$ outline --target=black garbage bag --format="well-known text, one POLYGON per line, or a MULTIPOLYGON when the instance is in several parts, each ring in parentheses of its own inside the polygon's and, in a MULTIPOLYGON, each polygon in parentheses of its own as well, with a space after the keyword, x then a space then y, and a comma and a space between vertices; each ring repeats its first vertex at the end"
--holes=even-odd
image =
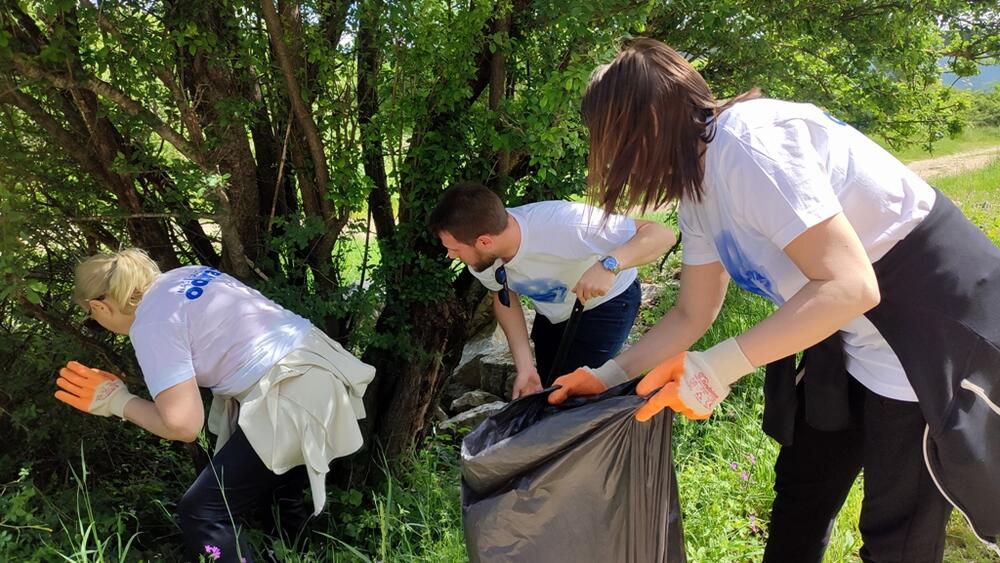
POLYGON ((669 410, 642 424, 634 420, 634 413, 644 400, 635 394, 636 382, 628 382, 594 397, 573 397, 558 407, 547 404, 548 391, 517 400, 479 425, 463 440, 461 465, 463 522, 469 559, 474 562, 552 562, 679 563, 685 561, 680 510, 671 455, 671 414, 669 410))

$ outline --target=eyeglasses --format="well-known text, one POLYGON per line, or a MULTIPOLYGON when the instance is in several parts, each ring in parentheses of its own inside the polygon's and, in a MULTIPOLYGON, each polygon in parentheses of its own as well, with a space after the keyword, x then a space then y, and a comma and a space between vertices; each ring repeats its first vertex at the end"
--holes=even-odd
MULTIPOLYGON (((87 315, 85 319, 82 324, 82 326, 92 331, 98 331, 103 330, 104 327, 94 319, 93 315, 93 311, 92 307, 89 307, 87 315)), ((105 299, 106 295, 103 295, 87 301, 96 300, 100 301, 105 299)))
POLYGON ((497 283, 502 285, 502 287, 498 292, 498 298, 502 305, 510 308, 510 294, 507 279, 507 275, 504 266, 501 266, 495 270, 495 280, 497 283))

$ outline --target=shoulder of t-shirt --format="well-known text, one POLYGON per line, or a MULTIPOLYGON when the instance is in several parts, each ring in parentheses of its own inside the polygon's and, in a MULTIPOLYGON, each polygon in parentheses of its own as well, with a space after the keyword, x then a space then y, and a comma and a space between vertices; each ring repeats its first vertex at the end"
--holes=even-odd
POLYGON ((532 221, 544 221, 548 222, 556 219, 570 217, 576 217, 579 213, 579 206, 584 205, 566 200, 548 200, 523 205, 507 209, 511 214, 517 217, 532 221))
MULTIPOLYGON (((591 227, 605 224, 604 218, 605 214, 603 210, 585 203, 562 200, 551 200, 521 206, 510 210, 516 217, 524 218, 533 224, 543 224, 550 228, 554 226, 581 227, 579 226, 591 227)), ((616 220, 628 220, 630 217, 614 214, 610 218, 616 220)))
POLYGON ((191 265, 180 266, 167 271, 161 274, 161 277, 172 278, 182 278, 192 273, 194 273, 207 268, 207 266, 195 264, 191 265))
POLYGON ((781 154, 772 154, 776 147, 787 146, 788 136, 801 135, 804 141, 829 135, 828 130, 846 125, 814 104, 789 102, 767 99, 757 99, 737 104, 721 115, 709 156, 714 162, 707 173, 714 179, 719 174, 724 174, 730 167, 746 163, 748 159, 759 162, 769 161, 777 162, 785 157, 781 154))
POLYGON ((184 322, 178 317, 171 318, 158 318, 142 319, 136 318, 129 330, 128 335, 134 346, 153 345, 162 345, 170 339, 182 341, 186 341, 187 330, 184 322))
POLYGON ((791 102, 765 98, 760 98, 736 104, 719 116, 716 139, 724 143, 735 140, 749 141, 755 137, 770 135, 777 130, 799 126, 804 123, 812 129, 819 128, 823 129, 846 124, 822 109, 810 103, 791 102))
POLYGON ((136 318, 132 326, 159 323, 170 323, 184 325, 184 307, 171 307, 168 312, 163 311, 164 304, 179 296, 173 292, 178 281, 189 277, 206 267, 194 265, 196 266, 184 266, 162 273, 146 291, 136 310, 136 318))

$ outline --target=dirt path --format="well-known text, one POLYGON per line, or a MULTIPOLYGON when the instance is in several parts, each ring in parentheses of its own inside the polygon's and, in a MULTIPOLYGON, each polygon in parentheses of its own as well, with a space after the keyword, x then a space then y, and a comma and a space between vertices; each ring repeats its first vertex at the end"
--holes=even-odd
POLYGON ((909 162, 907 166, 923 178, 927 179, 938 176, 956 174, 968 170, 977 169, 987 165, 990 161, 1000 158, 1000 145, 956 154, 909 162))

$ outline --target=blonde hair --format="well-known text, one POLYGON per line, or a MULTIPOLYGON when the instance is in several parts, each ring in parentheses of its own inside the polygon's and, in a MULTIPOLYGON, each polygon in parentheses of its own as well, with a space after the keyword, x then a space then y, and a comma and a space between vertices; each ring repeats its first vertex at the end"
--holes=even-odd
POLYGON ((76 304, 85 309, 89 309, 88 301, 95 299, 110 299, 127 314, 133 312, 148 288, 161 273, 158 266, 143 249, 129 248, 112 255, 102 254, 89 257, 76 267, 73 299, 76 304))

